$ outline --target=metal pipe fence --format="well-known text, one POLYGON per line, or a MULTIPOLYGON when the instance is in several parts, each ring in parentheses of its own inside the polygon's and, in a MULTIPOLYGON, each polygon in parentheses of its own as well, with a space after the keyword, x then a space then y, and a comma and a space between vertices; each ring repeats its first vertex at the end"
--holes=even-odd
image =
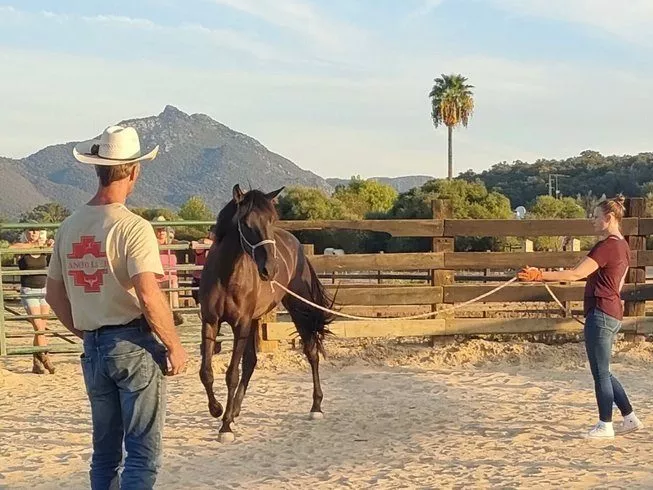
MULTIPOLYGON (((36 248, 0 248, 0 307, 0 356, 30 354, 41 352, 61 353, 82 352, 80 340, 67 330, 49 328, 43 331, 15 332, 7 332, 8 323, 31 321, 35 319, 56 320, 56 315, 28 314, 23 314, 6 304, 25 298, 43 298, 44 294, 21 294, 16 288, 15 281, 8 281, 9 278, 15 279, 33 275, 46 275, 48 270, 20 270, 13 266, 2 266, 5 258, 28 254, 52 254, 52 248, 46 247, 36 248), (61 339, 67 343, 45 346, 10 346, 7 339, 25 339, 35 335, 61 339)), ((59 223, 0 223, 0 231, 13 230, 22 230, 34 228, 52 230, 59 228, 59 223)), ((164 267, 164 278, 170 283, 173 275, 179 277, 178 273, 189 274, 203 268, 192 264, 178 264, 173 267, 164 267)), ((215 221, 176 221, 160 222, 152 221, 151 225, 175 228, 199 226, 209 228, 215 221)), ((168 297, 172 309, 172 293, 189 293, 200 288, 180 283, 177 287, 162 287, 161 289, 168 297)), ((192 250, 190 241, 159 246, 161 251, 171 255, 175 252, 192 250)), ((172 310, 181 313, 198 313, 199 307, 176 307, 172 310)), ((210 247, 200 244, 194 249, 206 249, 210 247)), ((229 341, 231 337, 221 336, 218 340, 229 341)))

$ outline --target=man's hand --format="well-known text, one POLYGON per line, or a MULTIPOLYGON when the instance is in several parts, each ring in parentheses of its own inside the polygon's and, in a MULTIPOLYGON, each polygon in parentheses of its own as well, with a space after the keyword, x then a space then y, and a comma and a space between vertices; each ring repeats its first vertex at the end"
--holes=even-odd
POLYGON ((523 282, 542 282, 543 280, 542 271, 535 267, 530 267, 526 266, 526 267, 519 271, 517 275, 518 279, 523 282))
POLYGON ((167 357, 168 363, 166 375, 173 376, 179 374, 184 371, 188 357, 184 347, 180 344, 172 349, 168 351, 167 357))

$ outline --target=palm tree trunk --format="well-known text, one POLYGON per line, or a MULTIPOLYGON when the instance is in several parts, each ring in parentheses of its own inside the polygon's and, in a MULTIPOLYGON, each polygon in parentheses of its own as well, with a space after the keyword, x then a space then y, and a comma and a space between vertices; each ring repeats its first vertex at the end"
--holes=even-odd
POLYGON ((453 177, 453 150, 452 141, 453 127, 448 125, 448 180, 451 180, 453 177))

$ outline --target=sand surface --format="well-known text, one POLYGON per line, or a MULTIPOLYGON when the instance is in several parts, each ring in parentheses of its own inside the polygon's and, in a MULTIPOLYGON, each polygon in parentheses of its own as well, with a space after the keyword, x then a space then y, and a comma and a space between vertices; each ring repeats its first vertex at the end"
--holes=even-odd
MULTIPOLYGON (((604 442, 587 441, 581 436, 596 418, 594 395, 582 344, 555 346, 516 342, 498 343, 479 340, 433 348, 421 343, 369 341, 330 341, 328 359, 322 363, 325 419, 318 421, 307 420, 311 401, 310 371, 300 352, 286 349, 261 356, 236 429, 236 442, 225 446, 217 441, 219 421, 210 417, 199 377, 196 350, 187 375, 169 379, 168 415, 165 436, 165 460, 157 486, 164 489, 241 488, 279 489, 320 488, 585 488, 599 486, 614 488, 653 488, 653 440, 650 429, 604 442)), ((29 375, 30 358, 24 357, 0 361, 0 488, 88 488, 87 472, 91 449, 89 408, 76 356, 57 356, 57 375, 29 375)), ((644 423, 653 428, 653 343, 619 343, 612 370, 619 375, 644 423)), ((228 352, 215 357, 215 371, 224 372, 228 352)), ((215 376, 220 400, 224 401, 223 375, 215 376)))

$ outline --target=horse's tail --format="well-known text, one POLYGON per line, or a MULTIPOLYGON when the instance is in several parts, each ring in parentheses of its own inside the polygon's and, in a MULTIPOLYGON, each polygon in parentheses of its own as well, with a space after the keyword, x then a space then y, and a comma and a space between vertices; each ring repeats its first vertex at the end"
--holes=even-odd
MULTIPOLYGON (((335 318, 334 314, 323 311, 296 299, 292 299, 291 303, 292 305, 288 310, 296 324, 303 343, 308 346, 314 343, 320 353, 325 357, 324 342, 325 336, 332 334, 327 327, 335 318)), ((306 262, 310 275, 310 281, 307 285, 307 289, 302 296, 308 300, 322 307, 329 309, 333 309, 335 302, 335 295, 332 297, 319 279, 314 269, 308 260, 306 262)))

